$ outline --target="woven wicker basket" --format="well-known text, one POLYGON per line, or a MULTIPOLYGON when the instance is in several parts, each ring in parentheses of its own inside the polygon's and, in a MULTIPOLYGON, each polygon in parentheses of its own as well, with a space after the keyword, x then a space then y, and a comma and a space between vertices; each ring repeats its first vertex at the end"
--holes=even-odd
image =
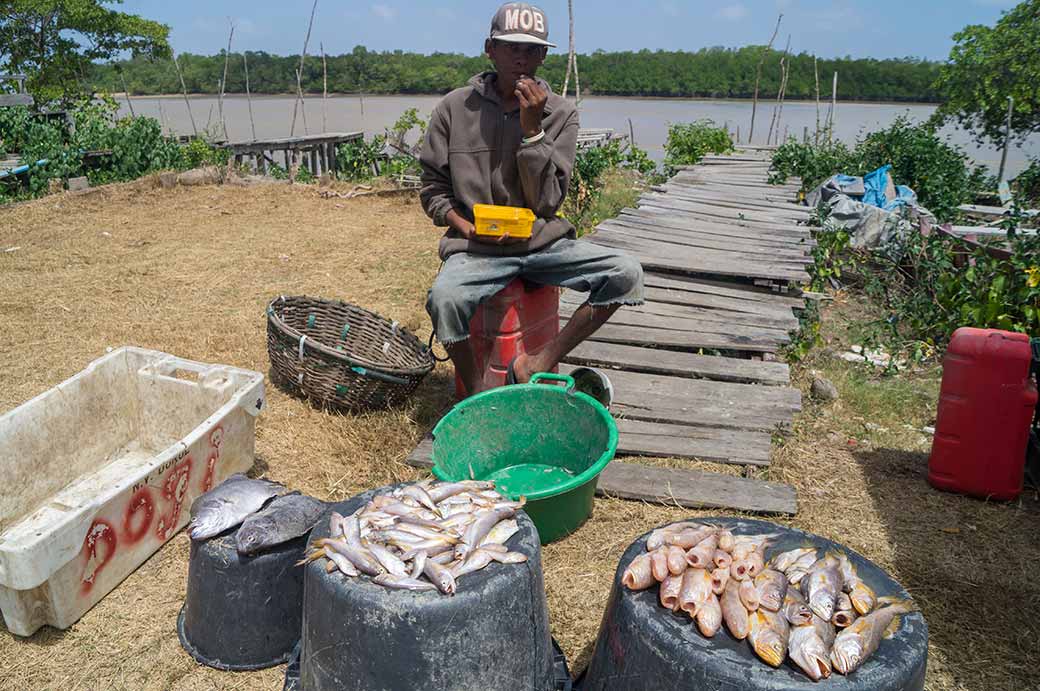
POLYGON ((320 407, 353 411, 392 407, 403 402, 434 367, 434 360, 427 347, 408 331, 370 311, 348 303, 301 296, 282 296, 272 301, 267 308, 267 343, 273 378, 276 382, 305 397, 320 407))

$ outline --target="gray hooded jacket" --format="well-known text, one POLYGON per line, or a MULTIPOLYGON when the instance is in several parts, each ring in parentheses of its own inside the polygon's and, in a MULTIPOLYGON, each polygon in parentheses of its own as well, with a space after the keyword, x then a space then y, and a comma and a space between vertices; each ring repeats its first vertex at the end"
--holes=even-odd
POLYGON ((472 77, 468 85, 446 95, 434 109, 421 154, 422 176, 421 203, 436 226, 447 226, 446 215, 451 208, 472 222, 474 204, 482 203, 530 208, 536 216, 531 238, 525 242, 503 245, 469 241, 450 228, 440 241, 439 254, 442 259, 459 252, 499 255, 522 255, 538 250, 565 236, 574 236, 573 224, 555 215, 567 192, 574 163, 579 125, 577 112, 572 103, 552 93, 547 83, 539 77, 538 84, 549 93, 542 124, 546 135, 537 142, 523 145, 519 108, 505 113, 495 87, 497 76, 493 71, 472 77))

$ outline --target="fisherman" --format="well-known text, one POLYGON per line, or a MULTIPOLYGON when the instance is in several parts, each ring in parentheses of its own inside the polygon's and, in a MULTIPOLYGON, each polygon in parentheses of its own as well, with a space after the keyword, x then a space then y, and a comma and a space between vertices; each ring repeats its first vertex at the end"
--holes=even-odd
POLYGON ((433 111, 422 151, 422 206, 436 226, 447 227, 438 250, 444 263, 429 292, 427 306, 438 340, 444 345, 470 396, 486 388, 469 340, 469 324, 479 304, 497 293, 518 276, 534 284, 552 285, 589 293, 587 301, 577 309, 555 339, 537 352, 521 354, 508 364, 507 383, 526 383, 535 372, 551 371, 567 353, 602 326, 620 306, 643 303, 643 274, 639 261, 624 253, 577 240, 574 225, 556 214, 569 188, 579 128, 578 113, 573 103, 553 93, 547 82, 535 76, 549 49, 547 18, 542 10, 527 3, 509 2, 496 11, 483 50, 495 66, 444 97, 433 111), (531 208, 536 217, 530 238, 476 236, 472 208, 479 203, 531 208))

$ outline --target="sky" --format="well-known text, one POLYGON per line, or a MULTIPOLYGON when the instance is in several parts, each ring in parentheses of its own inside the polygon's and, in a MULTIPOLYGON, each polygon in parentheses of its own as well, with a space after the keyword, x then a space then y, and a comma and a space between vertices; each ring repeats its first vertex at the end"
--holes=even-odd
MULTIPOLYGON (((872 0, 864 3, 845 0, 695 0, 574 0, 576 44, 578 52, 640 50, 693 50, 713 46, 734 47, 768 41, 778 12, 784 15, 777 42, 782 47, 790 33, 793 52, 809 51, 823 57, 915 57, 941 60, 948 56, 953 34, 968 24, 993 24, 1003 11, 1015 6, 1015 0, 872 0)), ((435 3, 416 0, 385 0, 367 1, 319 0, 308 53, 315 54, 322 43, 327 54, 342 54, 361 44, 373 50, 480 53, 498 0, 464 0, 435 3)), ((173 50, 214 55, 226 45, 230 17, 236 25, 232 50, 264 51, 282 55, 299 53, 304 41, 312 0, 123 0, 122 9, 170 25, 173 50)), ((567 40, 567 0, 545 0, 539 3, 550 21, 550 38, 565 52, 567 40)))

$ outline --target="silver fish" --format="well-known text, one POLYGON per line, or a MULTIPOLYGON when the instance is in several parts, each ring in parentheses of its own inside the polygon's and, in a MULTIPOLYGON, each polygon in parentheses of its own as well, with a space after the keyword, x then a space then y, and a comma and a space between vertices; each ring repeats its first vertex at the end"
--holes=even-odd
POLYGON ((772 611, 777 611, 782 607, 788 587, 788 582, 783 573, 773 569, 766 569, 755 577, 754 583, 759 593, 760 606, 764 607, 772 611))
POLYGON ((423 572, 429 579, 443 594, 454 595, 457 589, 456 579, 451 571, 443 566, 432 560, 426 560, 423 572))
POLYGON ((843 590, 848 593, 853 607, 859 615, 865 615, 873 609, 877 601, 874 591, 860 579, 854 566, 845 554, 839 554, 838 559, 843 581, 843 590))
POLYGON ((427 492, 429 496, 435 503, 439 503, 452 496, 466 492, 494 489, 495 485, 494 482, 476 481, 463 481, 455 483, 444 483, 428 488, 427 492))
POLYGON ((412 569, 409 575, 412 578, 419 578, 423 573, 425 569, 425 565, 429 555, 425 551, 421 551, 414 557, 412 569))
POLYGON ((365 546, 384 569, 392 575, 400 577, 407 577, 409 573, 408 569, 404 562, 380 544, 376 543, 370 543, 365 546))
POLYGON ((481 512, 473 523, 468 526, 463 536, 463 541, 456 549, 456 557, 461 558, 480 545, 483 540, 488 534, 500 521, 513 518, 516 510, 509 508, 493 510, 481 512))
POLYGON ((515 519, 507 519, 500 522, 494 526, 481 543, 482 548, 492 544, 504 545, 509 539, 519 531, 519 525, 515 519))
POLYGON ((277 497, 271 501, 260 511, 246 517, 236 534, 235 540, 238 553, 242 555, 251 555, 266 549, 289 541, 309 532, 327 508, 323 501, 298 493, 291 493, 277 497))
POLYGON ((392 589, 398 589, 416 591, 424 591, 435 590, 438 588, 432 583, 407 577, 399 577, 384 573, 377 576, 372 579, 373 583, 392 589))
POLYGON ((326 540, 324 543, 326 550, 332 549, 341 554, 354 564, 358 571, 367 575, 374 576, 384 573, 384 569, 366 550, 355 548, 344 541, 336 540, 326 540))
POLYGON ((192 540, 205 540, 241 523, 248 516, 260 510, 271 499, 288 491, 283 485, 263 479, 250 479, 241 474, 234 474, 215 488, 197 498, 192 504, 190 510, 191 519, 189 527, 192 540))
POLYGON ((761 608, 750 614, 750 628, 748 639, 754 651, 758 657, 772 666, 779 667, 787 656, 790 627, 788 620, 783 615, 761 608))
POLYGON ((781 572, 785 572, 799 559, 808 555, 812 554, 812 561, 816 560, 816 548, 799 548, 784 552, 772 558, 770 562, 771 568, 781 572))

